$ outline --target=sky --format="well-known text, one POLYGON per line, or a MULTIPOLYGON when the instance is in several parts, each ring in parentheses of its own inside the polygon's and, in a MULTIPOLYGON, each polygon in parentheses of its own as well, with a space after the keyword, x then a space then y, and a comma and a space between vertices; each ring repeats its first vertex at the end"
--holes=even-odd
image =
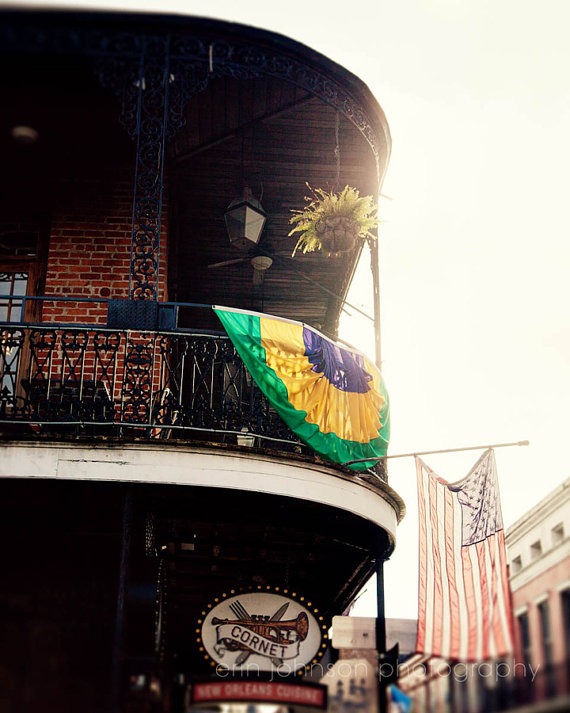
MULTIPOLYGON (((570 394, 570 225, 568 195, 570 188, 570 44, 567 37, 570 18, 569 0, 361 0, 356 5, 292 0, 282 3, 254 0, 96 0, 77 2, 58 1, 51 6, 139 9, 183 13, 229 20, 277 32, 308 45, 353 72, 368 85, 385 112, 392 136, 392 153, 381 192, 379 237, 381 296, 382 370, 391 398, 391 455, 529 440, 528 447, 497 448, 496 455, 503 516, 507 528, 570 475, 567 458, 570 394)), ((415 467, 412 457, 389 460, 389 482, 406 502, 407 513, 398 530, 396 550, 385 567, 386 616, 415 618, 417 597, 417 515, 415 467)), ((425 462, 449 482, 466 476, 482 451, 424 456, 425 462)), ((343 337, 373 355, 373 339, 355 314, 343 321, 343 337)), ((371 615, 373 587, 368 587, 359 615, 371 615)), ((368 290, 353 293, 350 300, 371 309, 368 290)), ((1 1, 0 6, 39 4, 1 1)), ((366 268, 358 284, 366 284, 366 268)))

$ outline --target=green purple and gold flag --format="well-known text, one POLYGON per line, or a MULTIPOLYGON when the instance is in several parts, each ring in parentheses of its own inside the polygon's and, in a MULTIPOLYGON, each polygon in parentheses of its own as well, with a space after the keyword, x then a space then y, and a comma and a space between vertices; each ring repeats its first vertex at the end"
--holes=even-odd
MULTIPOLYGON (((319 332, 304 324, 259 313, 213 306, 238 353, 258 386, 282 419, 301 440, 319 454, 339 464, 362 459, 373 459, 386 455, 389 439, 390 424, 388 395, 378 368, 361 353, 331 341, 319 332)), ((376 460, 365 461, 348 466, 354 470, 363 470, 375 465, 376 460)))

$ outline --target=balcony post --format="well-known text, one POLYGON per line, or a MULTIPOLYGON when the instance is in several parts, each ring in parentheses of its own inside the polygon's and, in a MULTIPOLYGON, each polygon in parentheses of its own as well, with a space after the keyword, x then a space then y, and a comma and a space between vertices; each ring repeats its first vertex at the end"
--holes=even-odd
POLYGON ((129 290, 131 299, 158 300, 160 243, 164 174, 164 159, 168 128, 169 48, 169 38, 166 34, 146 38, 141 49, 141 55, 137 74, 135 95, 128 93, 127 99, 135 103, 135 130, 136 150, 132 224, 132 233, 129 290))
POLYGON ((381 338, 380 296, 379 263, 379 256, 378 239, 369 241, 373 290, 373 308, 374 326, 375 356, 376 364, 381 371, 382 367, 381 338))

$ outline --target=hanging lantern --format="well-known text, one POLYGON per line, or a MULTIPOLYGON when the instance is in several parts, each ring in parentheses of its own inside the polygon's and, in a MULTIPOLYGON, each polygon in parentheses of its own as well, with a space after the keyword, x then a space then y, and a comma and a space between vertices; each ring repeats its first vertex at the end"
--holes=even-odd
POLYGON ((240 248, 244 248, 258 243, 266 221, 267 215, 263 209, 260 202, 252 196, 249 188, 245 188, 242 197, 238 198, 231 202, 224 215, 225 222, 230 242, 233 245, 240 248))

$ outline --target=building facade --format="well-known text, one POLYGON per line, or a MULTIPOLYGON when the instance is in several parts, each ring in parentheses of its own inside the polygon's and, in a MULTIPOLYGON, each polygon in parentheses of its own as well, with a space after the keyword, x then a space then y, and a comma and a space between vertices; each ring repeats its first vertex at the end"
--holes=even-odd
MULTIPOLYGON (((404 504, 387 482, 386 470, 363 445, 360 404, 349 419, 323 396, 318 410, 333 424, 316 433, 315 424, 286 417, 252 374, 251 350, 241 351, 222 324, 218 304, 256 324, 275 326, 267 314, 316 346, 307 373, 324 373, 328 358, 345 359, 343 374, 359 374, 359 388, 334 387, 354 406, 363 397, 376 403, 376 437, 387 425, 388 398, 372 360, 337 343, 339 319, 359 258, 371 260, 373 323, 378 324, 378 249, 376 239, 359 240, 351 250, 292 255, 291 210, 303 208, 307 185, 335 191, 347 184, 376 199, 391 151, 388 124, 377 101, 357 77, 310 49, 279 35, 229 23, 187 17, 116 13, 3 11, 0 26, 0 78, 2 86, 0 208, 0 499, 4 581, 1 591, 0 708, 4 711, 129 711, 254 710, 263 704, 275 710, 327 710, 326 689, 312 667, 335 658, 327 636, 332 617, 344 612, 373 572, 382 591, 382 564, 392 551, 404 504), (261 234, 236 237, 231 230, 242 218, 246 229, 257 223, 261 234), (325 448, 339 422, 355 429, 325 448)), ((376 631, 378 650, 386 648, 382 608, 376 631)))
POLYGON ((557 706, 557 701, 562 700, 568 705, 570 688, 570 478, 563 483, 508 529, 506 537, 510 567, 510 577, 517 636, 517 660, 524 663, 526 669, 520 669, 517 682, 522 695, 546 710, 547 701, 557 706))

